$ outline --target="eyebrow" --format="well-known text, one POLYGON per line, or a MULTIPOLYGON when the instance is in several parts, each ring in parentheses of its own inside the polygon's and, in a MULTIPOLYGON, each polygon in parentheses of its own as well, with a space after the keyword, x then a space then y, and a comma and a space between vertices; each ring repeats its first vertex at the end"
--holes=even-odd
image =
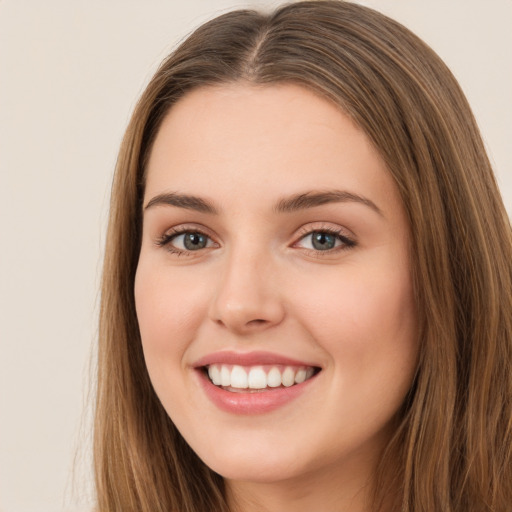
POLYGON ((292 212, 331 203, 339 203, 354 202, 362 204, 370 208, 383 217, 381 209, 372 201, 360 195, 346 191, 336 190, 330 190, 322 192, 307 192, 294 195, 288 198, 281 199, 277 204, 275 208, 276 212, 285 213, 292 212))
MULTIPOLYGON (((319 206, 331 203, 340 203, 353 202, 362 204, 370 208, 383 217, 383 214, 379 207, 372 201, 360 195, 346 191, 336 190, 329 190, 318 192, 312 191, 296 194, 278 201, 273 209, 278 213, 289 213, 319 206)), ((144 207, 144 211, 152 207, 164 205, 193 210, 201 213, 214 214, 220 213, 211 201, 197 196, 172 192, 155 195, 144 207)))
POLYGON ((214 205, 208 200, 195 196, 170 192, 157 195, 150 200, 144 208, 145 210, 158 205, 165 205, 198 211, 199 213, 217 214, 218 212, 214 205))

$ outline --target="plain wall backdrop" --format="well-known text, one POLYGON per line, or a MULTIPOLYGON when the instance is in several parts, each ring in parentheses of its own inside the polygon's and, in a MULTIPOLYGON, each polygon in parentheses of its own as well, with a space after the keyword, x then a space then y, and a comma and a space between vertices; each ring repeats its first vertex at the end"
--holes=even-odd
MULTIPOLYGON (((234 7, 274 7, 279 1, 175 0, 0 0, 0 236, 0 512, 74 512, 90 510, 90 392, 93 373, 103 238, 108 212, 109 190, 118 147, 133 106, 161 59, 189 32, 205 20, 234 7), (74 466, 76 486, 71 485, 74 466)), ((438 52, 458 78, 474 110, 493 161, 508 212, 512 214, 512 92, 512 0, 369 0, 360 2, 384 12, 412 29, 438 52)))

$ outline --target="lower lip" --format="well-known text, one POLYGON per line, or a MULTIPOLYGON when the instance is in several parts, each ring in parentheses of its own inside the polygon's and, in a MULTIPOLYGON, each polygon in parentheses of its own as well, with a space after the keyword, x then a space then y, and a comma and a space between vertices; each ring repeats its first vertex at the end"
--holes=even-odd
POLYGON ((218 407, 222 410, 230 413, 246 415, 255 414, 261 414, 273 411, 285 405, 301 395, 310 385, 317 378, 314 376, 302 383, 287 387, 270 389, 265 391, 251 392, 233 392, 227 391, 213 384, 202 370, 196 370, 199 375, 200 382, 208 398, 218 407))

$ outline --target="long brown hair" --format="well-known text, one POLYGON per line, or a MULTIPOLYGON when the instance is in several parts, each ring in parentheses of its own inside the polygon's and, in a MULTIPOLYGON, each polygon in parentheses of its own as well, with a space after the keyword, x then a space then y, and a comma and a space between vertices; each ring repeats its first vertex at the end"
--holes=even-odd
POLYGON ((398 417, 396 432, 384 453, 375 480, 375 506, 384 501, 403 512, 505 512, 512 505, 512 241, 511 230, 476 123, 465 98, 449 70, 429 47, 398 23, 370 9, 341 1, 313 1, 292 3, 266 15, 251 11, 236 11, 218 17, 199 28, 164 61, 143 94, 130 121, 119 154, 113 188, 103 277, 99 348, 97 406, 95 425, 95 464, 98 507, 101 512, 227 512, 222 478, 208 469, 182 439, 154 393, 144 363, 134 304, 133 285, 140 247, 145 164, 160 123, 173 104, 195 87, 242 81, 253 84, 295 83, 310 89, 339 105, 364 131, 381 154, 400 191, 412 232, 413 276, 419 315, 421 349, 416 378, 398 417))

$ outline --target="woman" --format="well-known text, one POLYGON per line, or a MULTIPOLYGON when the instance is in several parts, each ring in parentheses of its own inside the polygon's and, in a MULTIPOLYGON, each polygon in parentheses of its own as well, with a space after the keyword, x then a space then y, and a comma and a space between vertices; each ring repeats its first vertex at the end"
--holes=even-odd
POLYGON ((122 144, 113 190, 103 282, 95 446, 96 478, 99 510, 190 511, 312 510, 391 511, 505 511, 512 501, 512 313, 512 234, 477 127, 459 86, 439 58, 403 26, 369 9, 338 1, 297 2, 268 15, 245 11, 226 14, 200 27, 163 63, 138 103, 122 144))

